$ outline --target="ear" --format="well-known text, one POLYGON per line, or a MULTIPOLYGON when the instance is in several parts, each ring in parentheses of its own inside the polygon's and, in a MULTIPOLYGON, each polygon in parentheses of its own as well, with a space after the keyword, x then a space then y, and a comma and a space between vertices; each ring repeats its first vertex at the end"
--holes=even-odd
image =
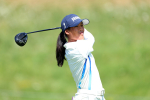
POLYGON ((66 35, 69 35, 70 34, 68 29, 66 29, 65 32, 66 35))

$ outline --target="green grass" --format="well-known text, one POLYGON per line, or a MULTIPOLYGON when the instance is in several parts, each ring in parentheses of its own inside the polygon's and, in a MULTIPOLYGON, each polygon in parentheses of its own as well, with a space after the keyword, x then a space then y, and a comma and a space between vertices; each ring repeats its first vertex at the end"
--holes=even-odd
POLYGON ((141 6, 135 5, 132 7, 118 7, 114 6, 110 9, 92 5, 87 9, 82 7, 69 9, 65 12, 64 9, 57 8, 53 8, 46 6, 39 7, 35 8, 24 5, 20 5, 14 6, 10 4, 3 1, 1 4, 0 15, 0 100, 59 100, 71 100, 71 98, 76 92, 76 87, 67 63, 66 60, 63 68, 57 67, 55 55, 56 41, 60 30, 56 30, 44 32, 41 33, 28 35, 28 42, 24 47, 20 47, 16 45, 14 41, 14 37, 17 33, 22 32, 28 32, 32 31, 60 26, 60 23, 63 17, 68 14, 73 13, 77 14, 82 18, 87 18, 90 20, 90 24, 84 27, 94 35, 95 39, 94 50, 93 54, 95 58, 97 66, 99 70, 102 82, 106 92, 105 96, 106 100, 150 100, 150 88, 149 86, 150 82, 149 78, 150 74, 150 44, 149 46, 150 40, 150 6, 141 6))

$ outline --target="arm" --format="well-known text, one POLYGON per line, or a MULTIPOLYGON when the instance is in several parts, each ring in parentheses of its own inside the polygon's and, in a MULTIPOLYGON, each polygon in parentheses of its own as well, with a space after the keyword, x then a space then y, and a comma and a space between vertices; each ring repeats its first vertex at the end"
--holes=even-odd
POLYGON ((87 58, 89 54, 93 51, 93 45, 95 41, 95 40, 92 34, 85 29, 84 32, 84 40, 78 40, 78 44, 77 47, 79 51, 83 56, 85 58, 87 58))
POLYGON ((84 30, 84 39, 88 41, 88 44, 93 47, 93 45, 95 41, 95 40, 92 34, 85 29, 84 30))

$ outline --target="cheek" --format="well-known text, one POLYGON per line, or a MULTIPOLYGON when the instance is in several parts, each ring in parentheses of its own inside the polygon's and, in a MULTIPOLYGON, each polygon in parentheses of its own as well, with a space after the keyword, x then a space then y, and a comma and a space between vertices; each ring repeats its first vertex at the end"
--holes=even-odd
POLYGON ((77 38, 79 38, 81 36, 80 31, 77 27, 73 27, 71 30, 71 33, 72 37, 77 38))
POLYGON ((75 29, 72 31, 72 35, 77 36, 78 35, 78 31, 79 30, 75 29))

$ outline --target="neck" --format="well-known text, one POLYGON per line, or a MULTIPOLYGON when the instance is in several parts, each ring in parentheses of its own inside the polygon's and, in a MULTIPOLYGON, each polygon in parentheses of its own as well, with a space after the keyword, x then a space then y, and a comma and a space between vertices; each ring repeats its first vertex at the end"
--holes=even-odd
POLYGON ((68 42, 76 42, 77 40, 72 39, 68 39, 68 42))

